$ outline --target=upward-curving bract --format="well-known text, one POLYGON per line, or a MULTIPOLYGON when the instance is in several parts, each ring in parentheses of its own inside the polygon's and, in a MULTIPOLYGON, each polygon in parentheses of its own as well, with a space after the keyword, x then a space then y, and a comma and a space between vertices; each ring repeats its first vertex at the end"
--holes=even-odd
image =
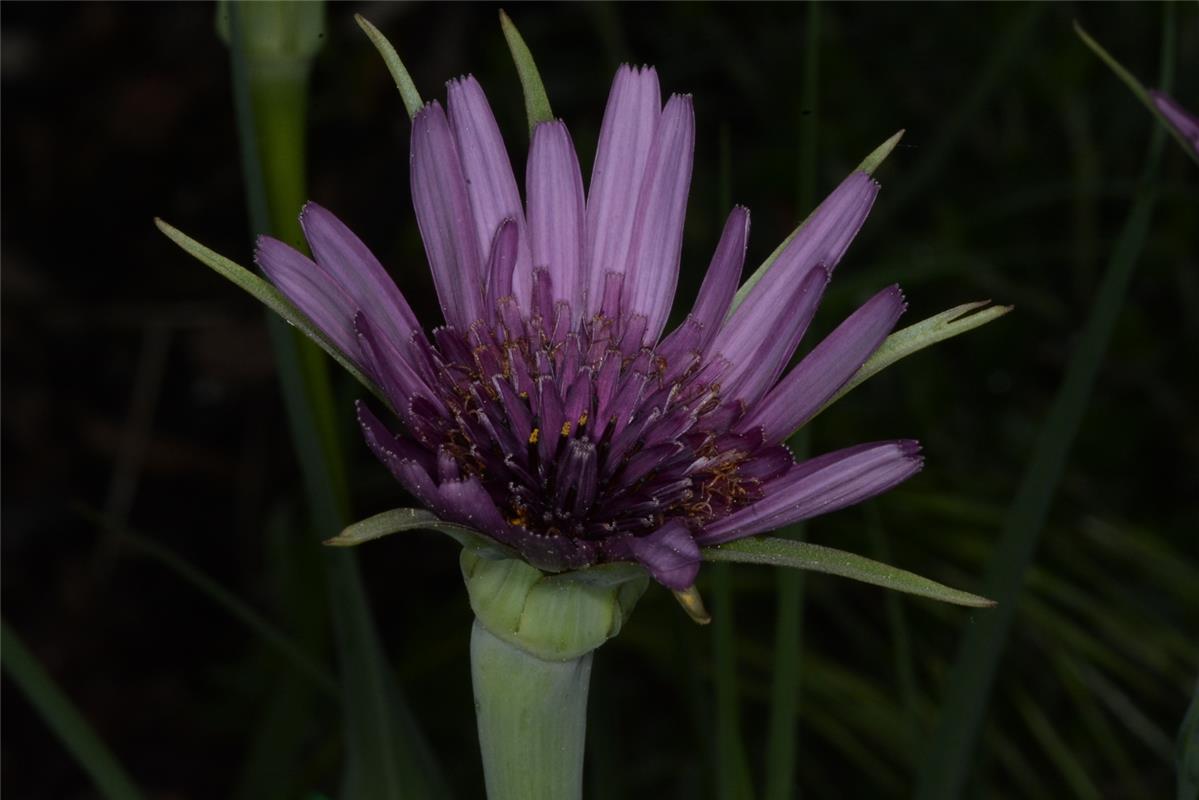
POLYGON ((619 69, 606 108, 592 174, 586 190, 568 129, 560 120, 544 122, 533 128, 523 200, 496 122, 479 83, 469 76, 449 83, 447 113, 433 101, 412 118, 411 177, 414 207, 446 324, 426 335, 398 290, 363 243, 329 212, 310 202, 301 217, 314 260, 269 237, 260 238, 255 258, 272 282, 382 390, 399 418, 394 430, 360 402, 359 419, 369 447, 413 496, 444 520, 468 526, 515 550, 536 567, 557 572, 616 560, 638 562, 669 589, 682 590, 694 584, 702 547, 728 542, 862 501, 903 481, 921 468, 917 444, 910 441, 867 443, 797 463, 783 442, 845 384, 886 338, 906 306, 897 286, 882 290, 787 371, 830 278, 871 209, 879 185, 865 172, 855 171, 818 207, 731 314, 746 252, 750 212, 738 206, 730 215, 693 308, 677 328, 663 336, 677 281, 695 141, 692 98, 676 94, 662 104, 658 78, 652 67, 619 69))

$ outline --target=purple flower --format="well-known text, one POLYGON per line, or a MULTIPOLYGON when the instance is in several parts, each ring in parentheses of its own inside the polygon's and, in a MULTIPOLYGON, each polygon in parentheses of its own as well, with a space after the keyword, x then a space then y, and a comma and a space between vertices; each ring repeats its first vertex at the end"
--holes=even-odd
POLYGON ((561 120, 540 124, 533 130, 523 200, 487 98, 472 76, 448 83, 448 115, 437 101, 426 105, 412 119, 411 182, 415 210, 446 324, 425 335, 402 294, 367 247, 330 212, 309 202, 300 218, 315 261, 270 237, 260 238, 255 259, 276 286, 380 387, 399 420, 397 434, 361 402, 357 413, 369 447, 413 496, 445 520, 464 524, 515 550, 534 566, 553 572, 613 561, 638 561, 661 583, 677 591, 693 585, 703 547, 750 536, 854 504, 893 487, 921 469, 916 441, 866 443, 797 463, 783 442, 841 388, 885 339, 906 306, 898 286, 886 287, 857 310, 790 371, 786 370, 830 278, 872 206, 879 187, 866 172, 854 172, 816 209, 770 267, 737 302, 749 227, 749 211, 737 206, 729 216, 693 309, 680 326, 663 336, 677 281, 696 130, 691 97, 674 94, 663 107, 654 69, 620 68, 609 97, 590 183, 586 191, 571 137, 561 120))
POLYGON ((1185 109, 1170 96, 1158 90, 1149 90, 1148 93, 1157 109, 1181 137, 1187 141, 1194 152, 1199 156, 1199 118, 1185 109))

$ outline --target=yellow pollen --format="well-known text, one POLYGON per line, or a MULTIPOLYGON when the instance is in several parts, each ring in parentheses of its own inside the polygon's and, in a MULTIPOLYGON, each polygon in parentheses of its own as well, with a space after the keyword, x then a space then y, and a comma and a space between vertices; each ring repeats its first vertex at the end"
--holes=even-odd
POLYGON ((568 421, 563 423, 560 433, 561 437, 565 437, 569 436, 572 429, 572 423, 568 421))
POLYGON ((585 426, 588 420, 588 414, 585 410, 578 419, 578 423, 579 427, 585 426))
POLYGON ((539 440, 540 432, 539 428, 534 428, 531 432, 528 439, 528 444, 532 445, 536 445, 539 440))

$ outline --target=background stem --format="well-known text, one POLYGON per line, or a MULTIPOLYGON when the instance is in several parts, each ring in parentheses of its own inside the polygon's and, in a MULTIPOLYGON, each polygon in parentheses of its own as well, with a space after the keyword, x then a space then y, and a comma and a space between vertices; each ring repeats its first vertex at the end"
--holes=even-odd
MULTIPOLYGON (((269 233, 301 249, 305 246, 297 217, 307 195, 305 160, 308 78, 321 26, 303 16, 324 14, 317 4, 228 4, 223 7, 229 40, 245 181, 254 233, 269 233)), ((349 552, 324 553, 322 561, 341 680, 346 749, 342 795, 357 798, 439 797, 448 795, 431 753, 388 663, 362 583, 356 556, 349 552)), ((350 505, 344 453, 327 360, 317 347, 277 319, 268 319, 292 439, 303 473, 308 513, 318 538, 325 539, 350 523, 350 505)), ((317 546, 310 538, 297 546, 317 546)))

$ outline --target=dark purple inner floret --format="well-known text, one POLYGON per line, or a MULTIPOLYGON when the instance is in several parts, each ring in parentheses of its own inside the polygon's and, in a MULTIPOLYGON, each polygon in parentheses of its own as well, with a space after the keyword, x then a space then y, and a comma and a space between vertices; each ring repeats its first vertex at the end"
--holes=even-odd
MULTIPOLYGON (((764 445, 760 430, 730 433, 731 423, 742 414, 739 403, 721 403, 720 380, 729 363, 718 357, 706 363, 683 334, 656 348, 643 345, 644 316, 621 316, 616 300, 576 326, 567 302, 551 303, 550 275, 539 269, 534 277, 534 309, 524 318, 513 298, 500 298, 494 322, 480 320, 464 333, 445 327, 435 330, 433 344, 417 336, 411 341, 437 395, 418 394, 401 413, 415 439, 437 458, 433 468, 441 481, 476 476, 509 523, 537 534, 597 540, 616 534, 652 532, 674 517, 695 529, 761 497, 760 483, 784 472, 794 462, 785 447, 764 445)), ((610 298, 619 298, 622 276, 613 272, 606 287, 610 298)))

